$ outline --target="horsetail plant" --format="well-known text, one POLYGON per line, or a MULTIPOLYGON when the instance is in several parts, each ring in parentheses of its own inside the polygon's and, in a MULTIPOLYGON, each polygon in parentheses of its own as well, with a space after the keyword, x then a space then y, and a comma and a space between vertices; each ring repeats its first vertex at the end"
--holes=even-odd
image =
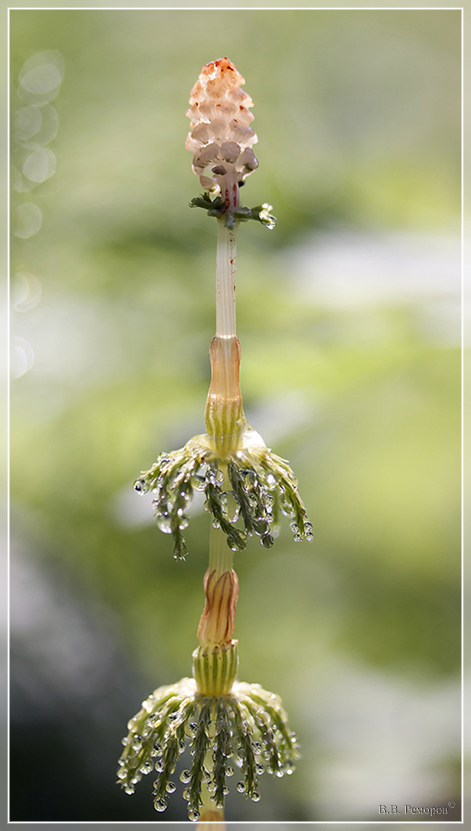
POLYGON ((234 773, 234 765, 242 771, 236 789, 255 802, 259 801, 258 780, 264 770, 279 777, 292 772, 299 749, 279 697, 258 685, 237 681, 238 641, 233 638, 239 585, 233 566, 233 552, 244 549, 250 536, 256 535, 267 549, 273 545, 280 513, 290 517, 294 540, 312 539, 312 528, 297 490, 297 482, 287 461, 272 453, 245 418, 239 384, 240 346, 236 333, 235 297, 236 237, 239 223, 253 219, 272 229, 276 224, 268 203, 251 209, 240 206, 240 186, 259 165, 252 148, 258 139, 251 126, 253 101, 240 87, 246 82, 227 57, 205 65, 191 93, 188 115, 192 123, 185 147, 193 153, 193 168, 205 192, 190 202, 191 207, 203 207, 217 222, 216 295, 216 333, 210 345, 211 381, 205 412, 206 433, 190 439, 182 449, 162 454, 148 471, 142 473, 133 485, 138 493, 153 492, 157 526, 173 538, 174 558, 185 559, 187 552, 184 532, 189 520, 186 512, 196 490, 205 492, 205 507, 212 517, 209 545, 209 565, 204 577, 205 605, 197 631, 199 645, 193 654, 193 677, 156 689, 129 723, 119 764, 118 781, 127 793, 131 793, 142 776, 155 770, 154 807, 160 812, 166 809, 168 796, 176 790, 173 777, 181 754, 188 745, 192 758, 191 766, 180 774, 190 821, 221 821, 229 779, 234 773))

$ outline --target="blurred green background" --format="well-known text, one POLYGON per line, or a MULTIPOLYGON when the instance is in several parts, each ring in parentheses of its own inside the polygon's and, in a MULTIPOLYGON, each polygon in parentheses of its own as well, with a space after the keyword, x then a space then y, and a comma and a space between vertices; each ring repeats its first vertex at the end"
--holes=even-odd
MULTIPOLYGON (((313 543, 294 544, 287 525, 270 552, 255 541, 235 558, 241 586, 237 620, 241 680, 255 681, 281 694, 303 749, 295 775, 276 782, 261 780, 262 801, 255 806, 232 794, 227 805, 228 820, 375 820, 380 804, 443 805, 459 801, 460 491, 460 14, 459 10, 324 11, 11 10, 13 387, 12 391, 12 716, 11 819, 18 821, 185 820, 185 803, 176 795, 164 816, 153 811, 148 776, 131 799, 113 784, 125 724, 152 689, 190 674, 207 559, 208 517, 197 503, 188 532, 190 554, 185 564, 173 561, 170 542, 154 525, 150 502, 132 491, 132 480, 164 450, 175 449, 201 430, 209 376, 208 346, 214 330, 215 221, 186 205, 200 190, 184 145, 189 123, 185 116, 189 94, 203 64, 226 54, 237 65, 253 98, 260 167, 241 192, 243 204, 273 203, 277 229, 243 226, 239 234, 237 313, 242 352, 241 382, 247 416, 274 451, 290 460, 316 532, 313 543)), ((460 819, 457 806, 446 819, 460 819)))

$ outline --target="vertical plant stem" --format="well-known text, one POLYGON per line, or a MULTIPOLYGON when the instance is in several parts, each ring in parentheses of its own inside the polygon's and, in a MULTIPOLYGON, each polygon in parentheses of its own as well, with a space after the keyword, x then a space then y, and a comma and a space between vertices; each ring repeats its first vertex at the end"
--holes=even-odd
MULTIPOLYGON (((236 237, 238 222, 236 222, 233 228, 227 228, 224 215, 218 220, 216 268, 216 336, 225 337, 236 337, 236 299, 235 294, 236 288, 235 283, 236 261, 236 237)), ((235 175, 228 174, 220 177, 220 185, 221 195, 227 210, 231 211, 239 207, 239 186, 235 175)))
POLYGON ((227 544, 224 532, 217 528, 211 526, 210 531, 209 554, 209 558, 208 571, 216 571, 216 579, 224 573, 232 570, 233 562, 233 553, 231 549, 227 544))
POLYGON ((236 263, 236 240, 237 224, 231 229, 226 227, 224 217, 217 220, 216 287, 216 337, 233 338, 236 334, 236 287, 235 283, 236 263))
MULTIPOLYGON (((217 224, 216 291, 216 334, 212 345, 214 357, 212 364, 214 382, 216 370, 219 378, 213 394, 212 406, 225 411, 228 407, 234 417, 226 420, 218 418, 218 444, 223 447, 234 438, 234 425, 230 422, 240 418, 241 403, 238 379, 239 359, 239 348, 236 336, 236 237, 238 222, 231 229, 226 226, 225 217, 221 217, 217 224), (218 349, 218 342, 224 347, 218 349), (226 428, 220 430, 223 422, 226 428)), ((208 573, 215 571, 215 580, 227 572, 232 572, 233 558, 232 550, 228 547, 225 534, 218 528, 210 527, 210 538, 208 573)), ((203 802, 200 819, 198 825, 201 831, 225 831, 223 809, 217 809, 204 783, 202 793, 203 802)), ((239 204, 239 188, 237 180, 232 176, 224 176, 221 181, 221 195, 228 210, 235 209, 239 204)), ((208 761, 208 769, 212 770, 213 761, 211 754, 208 761)), ((228 478, 226 469, 225 478, 227 484, 228 478)))
MULTIPOLYGON (((201 798, 202 796, 202 803, 200 813, 200 818, 198 822, 198 827, 199 831, 226 831, 226 828, 224 820, 224 810, 216 807, 215 803, 211 799, 205 782, 202 788, 201 798)), ((208 763, 212 765, 212 758, 208 763)))

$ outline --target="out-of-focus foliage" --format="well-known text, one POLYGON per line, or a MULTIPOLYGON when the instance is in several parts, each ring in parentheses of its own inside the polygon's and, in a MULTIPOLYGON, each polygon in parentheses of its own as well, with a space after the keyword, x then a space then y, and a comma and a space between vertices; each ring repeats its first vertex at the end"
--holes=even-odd
POLYGON ((215 220, 186 207, 199 190, 185 146, 188 94, 203 64, 226 54, 245 76, 254 107, 260 167, 241 192, 245 205, 270 201, 279 220, 276 231, 243 225, 239 234, 237 317, 242 350, 242 391, 249 420, 275 452, 290 459, 316 531, 312 544, 295 545, 286 527, 270 552, 254 541, 235 558, 241 585, 236 630, 240 645, 240 678, 280 692, 302 744, 303 758, 289 781, 263 782, 258 806, 229 800, 228 818, 258 820, 375 819, 380 802, 457 800, 458 711, 453 684, 459 665, 459 351, 457 243, 460 184, 460 11, 223 11, 15 10, 11 11, 13 296, 16 368, 12 392, 12 501, 15 537, 21 540, 23 569, 56 586, 50 597, 31 576, 19 582, 13 644, 19 643, 12 775, 14 820, 184 819, 183 799, 166 817, 154 814, 150 797, 127 797, 111 784, 126 722, 152 688, 189 675, 207 558, 208 517, 197 505, 188 532, 188 562, 174 562, 170 542, 151 522, 151 504, 132 492, 132 481, 164 450, 173 450, 201 430, 209 376, 208 346, 214 329, 215 220), (34 98, 25 97, 24 64, 49 49, 63 57, 61 92, 38 107, 48 133, 29 136, 23 118, 34 119, 34 98), (121 682, 106 680, 77 696, 72 668, 54 716, 48 709, 60 673, 81 650, 98 641, 105 667, 107 650, 115 651, 121 682), (74 586, 74 618, 96 621, 77 646, 61 616, 72 595, 60 589, 63 581, 74 586), (42 759, 84 784, 78 799, 37 772, 42 759), (57 711, 69 708, 88 724, 89 736, 68 733, 69 718, 56 733, 57 711), (44 622, 50 665, 29 647, 44 622), (83 772, 101 742, 100 770, 83 772), (25 759, 36 760, 35 783, 20 768, 25 759), (436 726, 444 712, 451 714, 442 731, 436 726))

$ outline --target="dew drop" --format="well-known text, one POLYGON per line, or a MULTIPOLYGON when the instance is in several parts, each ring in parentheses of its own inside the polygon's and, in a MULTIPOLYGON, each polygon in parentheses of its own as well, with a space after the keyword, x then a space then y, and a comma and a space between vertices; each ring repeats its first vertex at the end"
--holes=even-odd
POLYGON ((236 788, 239 793, 244 793, 245 791, 245 786, 244 782, 239 782, 236 788))
POLYGON ((199 491, 203 491, 205 484, 205 476, 198 473, 191 477, 190 481, 193 488, 199 491))
POLYGON ((226 776, 229 777, 233 776, 234 772, 234 769, 230 766, 226 768, 226 776))
POLYGON ((166 792, 170 794, 175 792, 176 788, 175 782, 169 781, 166 786, 166 792))
POLYGON ((125 787, 124 790, 126 794, 133 794, 134 792, 134 787, 130 786, 125 787))
POLYGON ((117 775, 119 779, 123 779, 126 778, 127 774, 127 771, 123 769, 122 769, 118 771, 117 775))
POLYGON ((157 515, 157 524, 160 530, 164 533, 169 534, 172 532, 171 523, 171 519, 167 511, 157 515))
POLYGON ((241 471, 245 481, 245 486, 247 490, 252 489, 257 483, 257 477, 254 471, 249 469, 241 471))
POLYGON ((231 524, 235 524, 239 518, 240 514, 240 505, 236 504, 233 509, 232 516, 229 516, 229 520, 231 524))
POLYGON ((191 774, 189 770, 183 770, 180 775, 180 781, 185 784, 189 783, 191 779, 191 774))
POLYGON ((162 798, 158 798, 154 800, 154 807, 156 811, 161 812, 165 811, 167 807, 167 803, 165 799, 162 798))
POLYGON ((258 775, 262 775, 263 774, 265 769, 263 765, 264 764, 257 763, 259 764, 256 764, 255 768, 258 775))
POLYGON ((251 798, 253 800, 251 801, 258 802, 260 799, 260 794, 256 791, 254 791, 251 798))
POLYGON ((206 481, 210 484, 214 486, 222 484, 224 480, 224 473, 216 468, 209 468, 206 474, 206 481))
POLYGON ((150 487, 148 485, 144 479, 139 479, 135 481, 133 486, 135 491, 142 495, 148 492, 149 488, 150 487))
POLYGON ((195 810, 197 809, 195 809, 189 810, 188 815, 190 821, 195 822, 199 820, 200 816, 199 811, 195 810))

